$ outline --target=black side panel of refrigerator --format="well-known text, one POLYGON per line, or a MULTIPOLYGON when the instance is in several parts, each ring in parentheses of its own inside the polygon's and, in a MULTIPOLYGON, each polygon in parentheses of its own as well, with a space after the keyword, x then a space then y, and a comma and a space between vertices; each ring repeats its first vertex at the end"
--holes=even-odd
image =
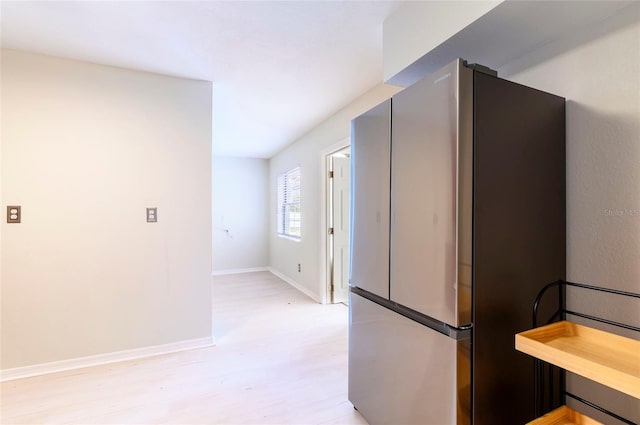
MULTIPOLYGON (((531 327, 532 306, 538 292, 545 284, 565 277, 566 265, 565 229, 566 225, 565 202, 565 102, 563 98, 494 77, 474 72, 474 184, 473 341, 473 425, 522 424, 534 419, 533 394, 533 360, 514 349, 514 334, 531 327)), ((545 303, 541 317, 546 317, 559 306, 545 303)))

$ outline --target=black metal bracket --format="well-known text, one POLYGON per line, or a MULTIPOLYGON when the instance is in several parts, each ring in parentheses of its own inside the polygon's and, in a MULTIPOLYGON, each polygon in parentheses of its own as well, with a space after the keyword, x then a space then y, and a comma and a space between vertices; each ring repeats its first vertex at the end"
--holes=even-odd
POLYGON ((463 66, 474 70, 490 76, 497 77, 498 75, 497 71, 493 69, 483 65, 477 63, 473 63, 469 64, 466 60, 463 60, 463 66))
MULTIPOLYGON (((565 290, 567 286, 593 291, 640 299, 640 294, 579 283, 560 280, 547 284, 538 294, 533 305, 532 322, 533 328, 539 327, 538 313, 539 307, 545 293, 550 289, 557 286, 558 290, 558 301, 559 309, 544 324, 549 324, 555 321, 564 320, 567 315, 575 316, 629 330, 640 332, 640 327, 614 321, 603 318, 566 309, 565 302, 565 290)), ((564 374, 564 370, 548 364, 548 381, 549 407, 545 409, 545 361, 534 359, 534 379, 535 411, 536 417, 540 416, 553 408, 552 394, 554 394, 554 379, 558 382, 563 405, 567 396, 629 425, 639 425, 632 421, 591 402, 566 391, 566 386, 564 374), (555 377, 554 369, 559 374, 555 377)))

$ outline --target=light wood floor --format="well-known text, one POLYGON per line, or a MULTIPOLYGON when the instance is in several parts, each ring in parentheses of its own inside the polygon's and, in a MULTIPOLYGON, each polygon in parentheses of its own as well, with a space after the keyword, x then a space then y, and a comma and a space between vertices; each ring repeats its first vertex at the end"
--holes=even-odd
POLYGON ((343 305, 319 305, 268 272, 216 277, 214 284, 214 333, 217 345, 213 347, 1 383, 0 419, 3 424, 63 424, 324 424, 367 424, 347 400, 347 308, 343 305))

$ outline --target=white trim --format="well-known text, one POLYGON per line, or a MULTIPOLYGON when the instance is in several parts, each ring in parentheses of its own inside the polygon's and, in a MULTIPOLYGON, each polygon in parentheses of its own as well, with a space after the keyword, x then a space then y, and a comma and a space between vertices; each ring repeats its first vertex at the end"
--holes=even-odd
POLYGON ((318 303, 322 303, 320 299, 318 298, 317 294, 312 293, 309 289, 305 288, 295 281, 272 267, 269 267, 269 271, 273 274, 287 283, 293 287, 311 298, 318 303))
POLYGON ((301 237, 293 236, 286 234, 279 234, 278 232, 277 237, 278 237, 290 240, 296 242, 301 242, 301 237))
POLYGON ((232 274, 248 273, 255 272, 269 271, 269 267, 256 267, 252 268, 229 269, 219 270, 214 270, 212 273, 213 276, 227 275, 232 274))
POLYGON ((337 152, 351 145, 351 135, 350 135, 335 143, 321 150, 320 153, 322 157, 325 157, 329 155, 337 152))
POLYGON ((216 345, 212 336, 206 337, 164 344, 89 356, 58 361, 0 370, 0 382, 13 380, 59 372, 76 369, 130 360, 206 347, 216 345))
POLYGON ((327 232, 328 226, 327 222, 328 210, 328 189, 327 185, 328 165, 328 157, 334 153, 351 146, 351 135, 334 144, 320 151, 320 164, 321 175, 320 180, 321 184, 320 197, 320 225, 319 229, 320 235, 320 242, 319 293, 322 294, 322 304, 330 303, 331 298, 330 287, 330 281, 328 260, 329 254, 328 252, 329 248, 328 240, 329 236, 327 232))

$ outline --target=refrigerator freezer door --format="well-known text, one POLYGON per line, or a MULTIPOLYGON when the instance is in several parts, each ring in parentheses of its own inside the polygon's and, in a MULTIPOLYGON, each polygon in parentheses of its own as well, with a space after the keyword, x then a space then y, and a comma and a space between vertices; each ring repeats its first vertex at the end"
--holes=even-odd
POLYGON ((471 129, 472 109, 472 72, 458 60, 393 97, 392 125, 392 163, 390 296, 391 300, 448 324, 459 327, 470 323, 471 301, 471 263, 472 139, 471 129))
POLYGON ((349 383, 349 399, 371 425, 383 424, 430 425, 470 424, 470 367, 469 340, 457 341, 385 308, 356 294, 350 293, 349 383))
POLYGON ((390 162, 391 100, 387 100, 352 121, 352 143, 351 147, 352 169, 352 196, 351 251, 350 284, 385 298, 389 298, 389 227, 390 193, 390 162))

